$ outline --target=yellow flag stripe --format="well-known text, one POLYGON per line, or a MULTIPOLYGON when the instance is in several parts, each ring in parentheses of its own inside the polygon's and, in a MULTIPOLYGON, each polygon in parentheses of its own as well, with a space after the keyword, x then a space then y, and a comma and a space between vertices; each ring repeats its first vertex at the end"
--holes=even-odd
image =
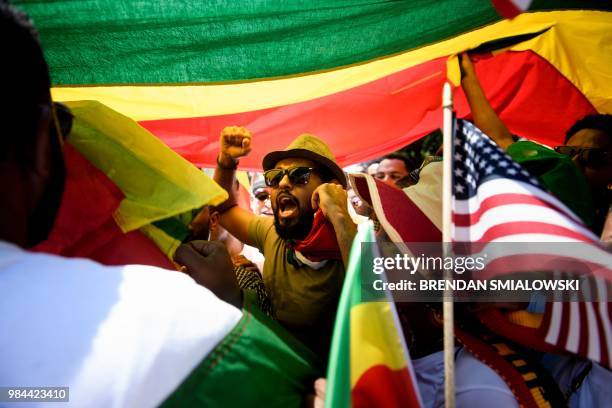
POLYGON ((398 334, 390 304, 386 302, 366 302, 352 307, 350 325, 350 371, 351 387, 354 387, 359 378, 370 368, 377 365, 385 365, 394 371, 407 366, 403 351, 403 344, 398 334))

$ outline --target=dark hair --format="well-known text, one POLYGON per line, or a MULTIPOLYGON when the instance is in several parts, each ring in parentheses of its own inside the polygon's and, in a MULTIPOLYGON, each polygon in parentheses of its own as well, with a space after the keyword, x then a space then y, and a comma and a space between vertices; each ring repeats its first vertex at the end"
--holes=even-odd
POLYGON ((0 122, 3 127, 4 135, 0 142, 0 148, 5 154, 11 150, 15 150, 21 155, 33 141, 39 122, 41 111, 41 105, 47 105, 51 110, 50 81, 48 67, 45 61, 36 30, 27 16, 16 8, 0 0, 0 36, 3 40, 0 44, 0 55, 2 59, 0 66, 0 80, 2 84, 3 94, 0 100, 0 122))
MULTIPOLYGON (((319 175, 322 181, 322 182, 327 183, 337 178, 330 170, 323 166, 319 165, 315 165, 314 169, 319 175)), ((337 180, 341 182, 343 180, 337 180)))
POLYGON ((379 163, 386 159, 395 160, 399 160, 403 162, 405 166, 407 172, 409 172, 414 169, 418 167, 411 158, 403 154, 399 153, 392 153, 385 156, 381 159, 379 163))
POLYGON ((603 132, 610 138, 612 138, 612 115, 608 114, 591 114, 584 117, 573 124, 570 129, 566 132, 566 136, 565 141, 566 142, 576 133, 581 130, 586 129, 591 129, 598 130, 603 132))

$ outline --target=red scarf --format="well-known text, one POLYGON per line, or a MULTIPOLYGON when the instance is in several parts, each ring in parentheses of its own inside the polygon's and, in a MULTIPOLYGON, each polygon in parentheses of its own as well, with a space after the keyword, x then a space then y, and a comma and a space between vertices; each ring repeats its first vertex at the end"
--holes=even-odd
POLYGON ((325 217, 320 209, 315 212, 312 228, 307 236, 302 241, 298 241, 289 244, 289 247, 300 253, 309 260, 315 262, 332 259, 333 260, 342 260, 342 258, 333 226, 325 217))

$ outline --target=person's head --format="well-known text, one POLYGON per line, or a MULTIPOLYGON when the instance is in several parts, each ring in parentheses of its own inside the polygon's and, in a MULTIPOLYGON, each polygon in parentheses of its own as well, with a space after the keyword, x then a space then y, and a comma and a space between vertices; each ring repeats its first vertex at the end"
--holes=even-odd
POLYGON ((307 236, 312 227, 314 213, 311 201, 313 193, 317 187, 324 183, 333 182, 341 184, 346 188, 346 179, 341 169, 335 162, 334 156, 329 148, 323 141, 312 135, 304 134, 295 139, 284 151, 278 151, 267 154, 263 160, 264 176, 267 186, 271 188, 271 200, 275 221, 275 228, 281 238, 301 240, 307 236))
POLYGON ((243 250, 243 243, 241 242, 220 225, 220 214, 214 207, 204 206, 189 224, 190 234, 184 242, 199 240, 218 241, 223 243, 231 256, 237 255, 243 250))
POLYGON ((265 185, 265 182, 263 178, 258 178, 254 180, 252 187, 252 192, 251 207, 253 212, 257 215, 264 215, 269 216, 273 215, 271 203, 271 189, 265 185))
POLYGON ((589 115, 579 120, 567 131, 565 146, 558 146, 554 149, 560 153, 571 155, 578 167, 585 176, 591 187, 598 189, 607 187, 612 181, 612 115, 602 114, 589 115))
POLYGON ((0 65, 0 79, 3 83, 0 107, 0 120, 3 135, 0 150, 0 180, 6 192, 0 200, 0 238, 22 246, 31 247, 46 239, 54 223, 63 190, 64 172, 59 128, 53 133, 49 131, 52 126, 57 126, 50 94, 50 79, 47 66, 34 28, 26 16, 5 3, 0 3, 0 38, 6 39, 0 43, 0 54, 2 58, 0 65))
POLYGON ((397 181, 409 175, 410 172, 414 167, 411 161, 408 157, 398 153, 394 153, 386 156, 381 161, 378 166, 375 174, 375 178, 390 186, 395 187, 397 181))
POLYGON ((377 162, 373 162, 367 166, 366 173, 371 176, 374 177, 375 177, 377 169, 379 165, 379 163, 377 162))

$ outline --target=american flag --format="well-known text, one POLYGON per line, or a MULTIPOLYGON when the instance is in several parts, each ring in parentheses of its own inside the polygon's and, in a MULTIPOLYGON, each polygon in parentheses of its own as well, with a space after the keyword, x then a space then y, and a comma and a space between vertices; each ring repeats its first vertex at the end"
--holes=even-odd
MULTIPOLYGON (((610 367, 612 356, 612 327, 610 319, 611 312, 608 297, 609 285, 612 280, 610 268, 612 256, 601 247, 597 238, 572 211, 543 188, 539 181, 517 163, 469 121, 457 121, 453 149, 453 172, 452 239, 455 243, 526 242, 578 242, 588 247, 592 256, 584 257, 567 253, 566 247, 560 247, 566 252, 541 254, 542 247, 533 250, 540 256, 573 258, 574 263, 605 265, 597 268, 587 268, 592 274, 587 284, 580 287, 588 302, 548 302, 540 329, 546 342, 564 350, 583 356, 610 367)), ((496 259, 498 265, 504 265, 506 269, 488 269, 487 279, 508 272, 508 266, 519 271, 521 266, 515 262, 517 254, 503 254, 496 259)))

